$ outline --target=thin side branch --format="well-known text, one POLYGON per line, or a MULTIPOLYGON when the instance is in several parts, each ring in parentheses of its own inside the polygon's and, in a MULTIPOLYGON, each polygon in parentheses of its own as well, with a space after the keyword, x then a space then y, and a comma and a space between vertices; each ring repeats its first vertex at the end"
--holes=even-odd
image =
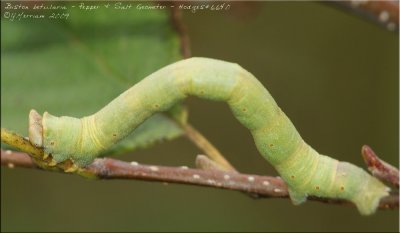
POLYGON ((29 140, 6 129, 2 128, 1 129, 1 140, 2 142, 12 146, 31 155, 33 158, 40 159, 43 157, 43 150, 40 149, 31 144, 29 140))
POLYGON ((326 3, 339 7, 354 15, 363 17, 385 28, 390 31, 398 31, 399 25, 399 0, 382 0, 376 1, 356 0, 346 1, 327 1, 326 3))
POLYGON ((380 159, 370 147, 366 145, 365 144, 362 148, 362 155, 365 162, 367 166, 369 171, 376 177, 381 180, 395 186, 395 187, 399 188, 399 179, 400 173, 398 169, 380 159))
MULTIPOLYGON (((43 149, 37 147, 32 144, 28 139, 21 136, 4 128, 1 128, 1 141, 19 150, 27 153, 31 156, 33 160, 40 168, 53 171, 63 171, 68 172, 71 168, 76 166, 69 159, 61 163, 56 164, 54 160, 53 160, 51 156, 45 156, 43 149)), ((79 170, 76 172, 79 173, 79 170)))
POLYGON ((236 172, 236 170, 225 158, 219 151, 219 150, 212 145, 202 134, 188 123, 181 126, 184 130, 187 137, 199 148, 209 157, 218 164, 220 170, 227 171, 236 172))
POLYGON ((166 2, 163 4, 174 5, 175 7, 170 8, 171 18, 171 22, 173 26, 179 35, 180 39, 180 44, 181 54, 183 58, 187 58, 191 57, 190 40, 185 26, 182 19, 182 12, 178 7, 178 3, 176 2, 166 2))

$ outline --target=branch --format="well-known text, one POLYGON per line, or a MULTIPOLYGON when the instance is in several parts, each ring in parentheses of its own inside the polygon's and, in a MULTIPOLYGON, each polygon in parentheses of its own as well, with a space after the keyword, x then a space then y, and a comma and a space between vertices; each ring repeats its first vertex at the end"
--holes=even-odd
MULTIPOLYGON (((97 159, 87 167, 78 169, 76 173, 87 178, 106 179, 132 179, 187 184, 205 186, 239 191, 248 193, 257 194, 257 196, 273 198, 289 198, 287 186, 281 178, 277 177, 263 176, 248 174, 242 174, 235 172, 225 172, 220 170, 212 169, 200 170, 202 169, 193 169, 185 167, 172 167, 149 165, 142 165, 135 162, 130 163, 108 158, 97 159)), ((1 164, 6 165, 11 168, 17 167, 34 168, 49 170, 48 167, 37 166, 28 154, 20 152, 7 151, 1 150, 1 164)), ((399 206, 399 199, 398 194, 395 193, 382 199, 379 206, 380 209, 397 209, 399 206)), ((317 201, 332 204, 340 204, 353 205, 352 203, 342 200, 313 197, 309 197, 309 200, 317 201)), ((6 130, 2 128, 2 141, 5 142, 5 138, 10 139, 17 137, 23 140, 27 140, 16 134, 11 134, 6 130), (8 137, 3 138, 3 135, 8 137)), ((63 172, 68 166, 61 164, 57 164, 51 171, 63 172)), ((23 148, 31 152, 33 145, 28 142, 23 148)), ((18 147, 20 145, 15 143, 17 140, 8 140, 12 146, 18 147)))
POLYGON ((188 123, 184 125, 181 126, 184 130, 187 137, 199 148, 211 159, 217 163, 216 166, 218 166, 220 171, 221 170, 226 171, 237 172, 237 171, 213 145, 197 130, 189 124, 188 123))
MULTIPOLYGON (((101 158, 95 159, 92 164, 84 168, 87 174, 91 174, 93 178, 104 179, 132 179, 186 184, 205 186, 255 193, 269 197, 288 197, 287 187, 283 180, 275 177, 241 174, 230 172, 225 172, 217 170, 208 170, 194 169, 183 166, 181 167, 172 167, 140 164, 136 162, 126 162, 109 158, 101 158)), ((14 151, 1 149, 1 164, 10 168, 19 167, 41 169, 34 162, 28 154, 14 151)))
POLYGON ((191 57, 190 40, 185 26, 182 19, 182 14, 181 10, 178 9, 178 3, 176 2, 163 2, 162 4, 170 5, 174 5, 175 7, 170 8, 170 19, 173 26, 179 35, 180 39, 180 44, 181 54, 183 58, 187 58, 191 57))
POLYGON ((395 186, 395 187, 399 188, 399 179, 400 173, 398 169, 387 163, 381 160, 369 146, 365 145, 362 148, 362 155, 365 162, 367 166, 369 171, 376 177, 381 180, 395 186))
POLYGON ((399 23, 399 0, 384 0, 376 1, 356 0, 346 1, 330 1, 326 3, 339 7, 347 11, 352 14, 357 15, 370 20, 383 27, 391 31, 398 31, 399 23))

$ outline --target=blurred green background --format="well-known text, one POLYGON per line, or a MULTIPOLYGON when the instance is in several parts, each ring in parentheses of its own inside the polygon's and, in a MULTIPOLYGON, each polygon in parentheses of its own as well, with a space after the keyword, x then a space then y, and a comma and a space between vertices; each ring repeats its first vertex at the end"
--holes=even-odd
MULTIPOLYGON (((313 2, 255 2, 249 5, 233 4, 231 10, 223 12, 183 12, 184 20, 191 42, 192 56, 204 56, 236 62, 254 74, 268 89, 279 105, 290 118, 306 141, 321 153, 365 167, 359 152, 363 144, 368 144, 386 161, 397 166, 399 162, 398 133, 399 126, 398 33, 389 32, 365 20, 324 4, 313 2)), ((311 202, 295 207, 286 199, 268 199, 254 200, 241 193, 202 187, 135 181, 90 181, 74 176, 24 169, 9 169, 1 167, 1 231, 8 231, 343 231, 399 231, 399 211, 379 211, 371 217, 361 217, 355 208, 311 202)), ((269 175, 277 175, 276 171, 259 155, 248 131, 237 122, 225 104, 190 98, 185 102, 189 109, 189 121, 197 128, 242 172, 269 175)), ((201 152, 185 138, 181 137, 119 158, 142 163, 178 166, 185 165, 193 167, 195 155, 201 152)))

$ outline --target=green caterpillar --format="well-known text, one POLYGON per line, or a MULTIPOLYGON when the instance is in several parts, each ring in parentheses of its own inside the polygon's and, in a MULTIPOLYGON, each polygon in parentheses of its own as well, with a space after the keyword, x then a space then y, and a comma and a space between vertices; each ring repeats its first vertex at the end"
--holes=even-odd
POLYGON ((389 188, 357 166, 344 162, 340 162, 325 155, 321 155, 304 142, 292 123, 277 105, 273 98, 260 82, 250 73, 238 65, 223 61, 206 58, 190 58, 167 66, 150 75, 123 93, 95 114, 80 119, 66 116, 58 117, 53 116, 46 112, 41 116, 32 109, 30 116, 30 128, 29 136, 31 141, 38 146, 44 147, 45 153, 50 154, 57 163, 70 159, 79 166, 84 166, 90 163, 102 152, 125 137, 144 121, 155 113, 167 110, 175 104, 190 95, 212 100, 227 102, 238 121, 251 131, 256 145, 262 156, 272 164, 287 183, 291 199, 294 204, 299 204, 305 201, 308 195, 322 197, 346 199, 355 203, 360 213, 366 215, 374 213, 381 198, 388 195, 389 188))

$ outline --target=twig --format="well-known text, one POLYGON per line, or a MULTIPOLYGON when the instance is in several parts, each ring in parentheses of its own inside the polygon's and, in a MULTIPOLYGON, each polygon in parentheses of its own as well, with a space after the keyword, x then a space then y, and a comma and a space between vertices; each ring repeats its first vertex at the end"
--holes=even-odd
POLYGON ((178 33, 180 37, 180 41, 181 53, 183 57, 183 58, 187 58, 191 57, 190 42, 188 34, 185 26, 182 20, 182 15, 181 10, 178 9, 178 3, 176 2, 169 2, 166 4, 170 5, 174 5, 175 7, 170 8, 171 17, 171 22, 173 26, 178 33))
POLYGON ((365 145, 362 148, 362 155, 365 162, 369 170, 372 174, 374 176, 383 181, 393 185, 398 188, 399 186, 399 178, 400 174, 398 169, 387 163, 381 160, 369 146, 365 145))
POLYGON ((44 152, 42 148, 35 147, 28 139, 21 136, 4 128, 1 128, 1 141, 21 151, 28 153, 32 158, 35 164, 42 169, 54 171, 71 172, 75 172, 83 176, 89 176, 84 169, 76 169, 76 165, 69 159, 63 162, 57 164, 52 158, 52 156, 45 156, 44 152))
POLYGON ((197 155, 195 162, 196 167, 203 170, 221 170, 220 165, 213 160, 209 159, 206 155, 197 155))
POLYGON ((197 130, 188 123, 185 124, 181 126, 184 130, 187 137, 199 148, 209 157, 218 164, 220 170, 227 171, 236 172, 236 170, 214 146, 197 130))
POLYGON ((1 128, 1 141, 16 148, 29 154, 34 158, 37 159, 42 159, 43 155, 43 150, 40 149, 31 144, 29 140, 28 139, 23 137, 4 128, 1 128))
MULTIPOLYGON (((193 169, 185 167, 172 167, 149 165, 145 165, 134 162, 130 163, 108 158, 97 159, 85 169, 86 174, 90 174, 92 178, 105 179, 129 179, 165 182, 205 186, 232 190, 256 194, 263 197, 276 198, 289 198, 287 187, 283 180, 278 177, 274 177, 244 174, 214 170, 207 170, 193 169)), ((12 168, 16 167, 35 168, 41 169, 32 160, 27 153, 1 150, 1 164, 12 168)), ((394 194, 382 199, 379 206, 380 209, 397 209, 399 205, 399 200, 398 195, 394 194)), ((309 200, 317 201, 330 204, 339 204, 352 205, 352 203, 341 200, 313 197, 309 197, 309 200)))
POLYGON ((382 0, 378 1, 356 0, 347 1, 327 1, 326 3, 340 7, 355 15, 358 15, 368 19, 385 28, 391 31, 398 31, 399 23, 399 1, 395 0, 382 0))
MULTIPOLYGON (((247 192, 252 192, 264 195, 270 197, 287 197, 288 194, 286 185, 282 179, 274 177, 251 175, 228 172, 224 172, 219 170, 205 170, 189 168, 185 166, 179 167, 173 167, 149 165, 145 165, 134 162, 126 162, 109 158, 94 159, 96 160, 91 164, 84 168, 88 174, 92 174, 92 176, 101 179, 132 179, 167 182, 208 186, 247 192)), ((14 151, 1 149, 1 165, 12 168, 16 167, 33 168, 41 169, 34 162, 28 154, 14 151)))

